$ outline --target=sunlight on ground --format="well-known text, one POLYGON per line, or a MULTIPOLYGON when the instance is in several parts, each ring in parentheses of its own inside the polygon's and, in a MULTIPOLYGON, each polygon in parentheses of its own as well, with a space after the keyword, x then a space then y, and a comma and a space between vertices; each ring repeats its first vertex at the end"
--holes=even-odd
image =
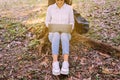
MULTIPOLYGON (((25 1, 21 0, 17 1, 19 0, 0 0, 0 12, 1 10, 0 15, 2 17, 14 18, 21 21, 23 22, 21 23, 25 23, 23 24, 27 25, 35 24, 39 23, 44 22, 47 8, 48 3, 47 0, 23 0, 25 1)), ((79 0, 73 0, 73 6, 74 8, 74 4, 79 2, 79 0)))
POLYGON ((26 25, 30 25, 40 23, 44 22, 44 18, 39 18, 35 19, 29 20, 25 22, 22 22, 26 24, 26 25))

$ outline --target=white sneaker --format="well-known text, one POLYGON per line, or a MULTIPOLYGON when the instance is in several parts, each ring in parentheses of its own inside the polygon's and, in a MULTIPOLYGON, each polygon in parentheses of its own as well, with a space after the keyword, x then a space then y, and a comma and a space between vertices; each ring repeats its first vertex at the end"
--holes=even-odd
POLYGON ((55 62, 53 62, 52 65, 52 74, 55 75, 60 75, 60 71, 59 62, 57 61, 55 62))
POLYGON ((70 74, 69 73, 69 65, 68 61, 65 61, 62 63, 61 74, 66 75, 70 74))

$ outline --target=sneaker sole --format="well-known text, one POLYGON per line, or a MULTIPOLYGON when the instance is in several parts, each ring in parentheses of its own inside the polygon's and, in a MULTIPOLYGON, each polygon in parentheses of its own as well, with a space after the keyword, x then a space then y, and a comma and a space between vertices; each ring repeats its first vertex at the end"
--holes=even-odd
POLYGON ((67 70, 67 72, 65 71, 61 71, 61 74, 66 75, 70 74, 69 73, 67 70))
POLYGON ((61 74, 59 73, 61 72, 52 72, 52 74, 56 76, 61 74))

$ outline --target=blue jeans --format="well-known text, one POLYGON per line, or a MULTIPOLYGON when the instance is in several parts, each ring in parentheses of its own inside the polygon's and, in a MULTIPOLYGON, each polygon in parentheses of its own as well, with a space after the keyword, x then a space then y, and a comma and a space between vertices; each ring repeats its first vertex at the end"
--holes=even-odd
POLYGON ((62 44, 62 53, 65 54, 69 54, 69 40, 71 39, 71 35, 68 33, 61 33, 61 34, 57 32, 53 33, 49 33, 48 39, 49 37, 49 39, 52 44, 51 47, 52 45, 52 54, 58 54, 59 52, 59 50, 60 40, 62 44))

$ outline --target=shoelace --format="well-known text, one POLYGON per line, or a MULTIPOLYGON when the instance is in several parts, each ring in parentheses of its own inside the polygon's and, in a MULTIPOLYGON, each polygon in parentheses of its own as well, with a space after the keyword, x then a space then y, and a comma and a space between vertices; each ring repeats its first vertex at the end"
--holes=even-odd
POLYGON ((58 69, 59 69, 58 63, 57 65, 55 64, 53 64, 53 68, 58 69))
POLYGON ((69 64, 67 63, 63 63, 63 68, 65 69, 69 67, 69 64))

